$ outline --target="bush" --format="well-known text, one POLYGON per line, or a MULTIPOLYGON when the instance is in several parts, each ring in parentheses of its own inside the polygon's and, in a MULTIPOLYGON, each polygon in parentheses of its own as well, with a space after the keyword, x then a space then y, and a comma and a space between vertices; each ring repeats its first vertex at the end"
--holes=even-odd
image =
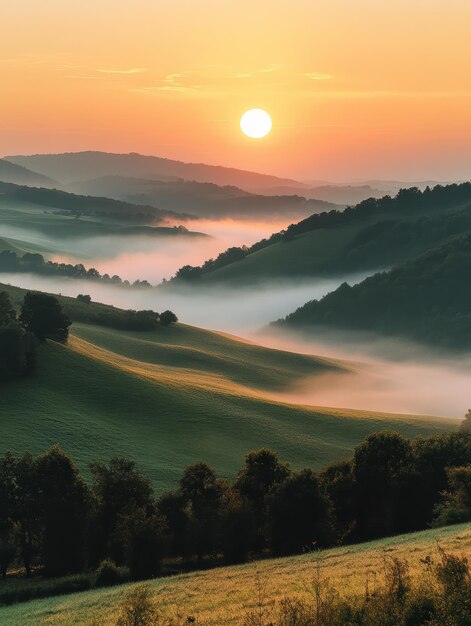
POLYGON ((157 621, 157 609, 149 585, 138 585, 131 590, 124 598, 120 606, 120 615, 117 622, 117 626, 154 626, 157 621))
POLYGON ((164 326, 169 326, 170 324, 178 322, 178 318, 177 317, 172 311, 168 310, 166 310, 160 314, 160 323, 164 326))
POLYGON ((90 304, 91 302, 91 296, 87 294, 78 294, 76 298, 77 300, 86 304, 90 304))
POLYGON ((125 581, 127 577, 124 568, 119 568, 113 561, 106 559, 101 562, 96 571, 95 586, 98 587, 102 587, 115 585, 125 581))

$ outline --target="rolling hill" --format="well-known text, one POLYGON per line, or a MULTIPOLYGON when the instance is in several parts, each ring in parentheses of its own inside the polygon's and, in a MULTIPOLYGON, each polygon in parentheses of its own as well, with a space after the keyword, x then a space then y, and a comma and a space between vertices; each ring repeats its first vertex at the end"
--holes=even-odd
POLYGON ((51 187, 57 184, 54 180, 44 175, 37 173, 17 164, 11 162, 4 159, 0 159, 0 181, 10 183, 33 186, 51 187))
POLYGON ((247 248, 233 249, 230 255, 224 253, 215 260, 211 260, 197 268, 186 268, 184 272, 177 273, 177 278, 190 281, 253 283, 271 280, 288 279, 317 276, 335 276, 353 272, 378 270, 411 258, 443 242, 450 236, 471 231, 471 182, 443 187, 427 188, 422 192, 416 188, 401 191, 395 198, 370 199, 341 211, 333 211, 316 214, 247 248))
POLYGON ((162 222, 166 220, 185 219, 195 219, 193 216, 163 210, 153 206, 143 206, 104 197, 88 196, 69 193, 56 189, 39 188, 0 182, 0 207, 14 208, 25 205, 53 209, 73 217, 79 217, 83 215, 108 218, 132 222, 162 222))
MULTIPOLYGON (((266 446, 274 448, 296 467, 309 466, 319 467, 345 456, 369 433, 386 428, 396 429, 409 436, 455 430, 458 422, 451 419, 296 405, 271 399, 270 394, 288 389, 297 382, 328 372, 338 375, 340 385, 343 371, 351 369, 350 365, 315 357, 268 349, 228 336, 180 324, 148 333, 120 331, 75 321, 68 347, 48 342, 40 347, 38 372, 31 378, 17 380, 2 387, 2 449, 41 451, 58 441, 75 459, 83 470, 91 460, 120 455, 134 458, 160 489, 174 485, 183 467, 192 462, 204 459, 225 476, 234 475, 248 450, 266 446)), ((59 297, 73 320, 84 318, 84 307, 102 308, 106 305, 86 305, 69 298, 59 297)), ((0 285, 12 295, 16 305, 21 299, 23 290, 0 285)))
POLYGON ((135 153, 121 154, 89 151, 85 152, 58 154, 42 154, 27 156, 12 156, 4 157, 10 162, 30 168, 47 176, 52 176, 64 184, 107 176, 115 175, 157 180, 174 180, 179 178, 184 180, 235 186, 247 191, 262 192, 264 188, 279 186, 291 187, 301 189, 306 186, 298 181, 233 168, 197 163, 189 163, 153 156, 148 156, 135 153))
POLYGON ((442 245, 432 249, 413 260, 399 265, 387 272, 378 273, 353 287, 345 283, 335 291, 326 295, 321 301, 310 301, 276 324, 282 327, 304 329, 325 327, 376 333, 407 338, 436 346, 464 350, 469 350, 471 346, 471 295, 469 289, 471 273, 471 233, 451 238, 442 245))
MULTIPOLYGON (((448 552, 471 557, 471 527, 469 523, 433 530, 429 530, 351 546, 346 546, 300 556, 265 560, 259 562, 154 579, 149 584, 159 608, 167 619, 179 615, 182 623, 191 615, 200 626, 242 626, 247 611, 258 607, 258 592, 262 588, 262 606, 273 609, 284 597, 309 597, 316 576, 327 580, 345 596, 363 595, 368 580, 373 587, 381 577, 386 556, 408 560, 412 576, 416 577, 424 571, 423 560, 429 557, 436 558, 438 546, 448 552)), ((42 626, 48 624, 66 624, 70 626, 97 624, 104 626, 115 626, 118 615, 118 606, 124 596, 134 585, 120 586, 37 600, 0 609, 0 621, 5 626, 42 626)))
POLYGON ((339 205, 325 201, 313 199, 308 200, 300 195, 293 195, 293 189, 289 189, 285 195, 261 195, 248 192, 234 186, 220 186, 216 184, 181 180, 163 181, 117 176, 108 176, 100 178, 73 183, 66 186, 69 191, 109 197, 138 204, 151 205, 178 212, 183 211, 199 217, 213 218, 252 219, 276 219, 281 218, 300 219, 314 213, 339 207, 339 205))

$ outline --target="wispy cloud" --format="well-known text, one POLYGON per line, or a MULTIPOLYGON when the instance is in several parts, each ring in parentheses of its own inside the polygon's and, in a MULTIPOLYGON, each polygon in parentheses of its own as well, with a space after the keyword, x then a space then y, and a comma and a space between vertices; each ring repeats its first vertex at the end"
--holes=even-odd
POLYGON ((100 68, 96 69, 97 72, 107 74, 121 74, 125 75, 136 74, 140 74, 148 71, 148 68, 136 67, 138 68, 100 68))
POLYGON ((304 74, 304 76, 311 80, 320 80, 318 81, 327 80, 331 80, 333 77, 333 75, 326 73, 312 72, 308 72, 304 74))
POLYGON ((249 72, 240 72, 232 74, 232 77, 240 79, 251 78, 261 74, 272 73, 282 69, 283 65, 279 64, 270 64, 270 65, 260 68, 254 70, 249 72))

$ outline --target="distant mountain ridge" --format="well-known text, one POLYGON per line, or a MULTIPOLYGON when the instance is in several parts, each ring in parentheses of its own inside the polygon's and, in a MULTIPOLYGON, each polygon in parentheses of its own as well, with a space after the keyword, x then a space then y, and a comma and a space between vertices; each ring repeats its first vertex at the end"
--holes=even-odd
POLYGON ((0 199, 1 203, 19 201, 28 202, 50 208, 55 208, 59 211, 64 211, 78 216, 83 215, 98 215, 142 223, 151 222, 162 222, 166 220, 176 220, 195 219, 194 216, 162 210, 156 207, 140 205, 104 197, 79 195, 56 189, 26 186, 0 182, 0 199))
POLYGON ((219 186, 214 183, 187 181, 180 179, 164 181, 112 175, 86 181, 70 183, 64 189, 81 194, 91 194, 97 196, 104 196, 138 204, 152 205, 179 212, 184 211, 200 217, 211 218, 249 218, 253 219, 278 218, 300 219, 314 213, 339 207, 339 205, 316 199, 307 199, 299 195, 294 195, 291 188, 291 195, 262 195, 249 192, 232 185, 219 186))
POLYGON ((307 187, 301 181, 238 169, 200 163, 190 163, 154 156, 143 155, 136 153, 121 154, 96 151, 58 154, 40 154, 28 156, 17 155, 4 157, 7 161, 32 169, 46 176, 54 177, 64 184, 111 175, 117 175, 158 180, 167 180, 174 177, 197 182, 211 182, 221 186, 232 185, 248 191, 257 191, 276 186, 285 186, 301 189, 307 187))
POLYGON ((26 185, 35 186, 50 187, 57 184, 53 179, 46 176, 30 170, 23 166, 14 163, 4 159, 0 159, 0 181, 2 182, 26 185))

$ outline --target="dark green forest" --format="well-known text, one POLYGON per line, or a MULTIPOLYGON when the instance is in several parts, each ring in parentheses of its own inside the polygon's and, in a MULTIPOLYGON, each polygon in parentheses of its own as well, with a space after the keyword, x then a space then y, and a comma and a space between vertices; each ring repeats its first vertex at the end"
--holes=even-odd
POLYGON ((321 299, 309 302, 275 324, 295 328, 324 327, 361 331, 370 331, 384 335, 396 335, 446 348, 467 349, 471 346, 471 234, 451 238, 444 244, 408 262, 401 264, 386 272, 380 272, 354 286, 343 283, 338 289, 321 299))

